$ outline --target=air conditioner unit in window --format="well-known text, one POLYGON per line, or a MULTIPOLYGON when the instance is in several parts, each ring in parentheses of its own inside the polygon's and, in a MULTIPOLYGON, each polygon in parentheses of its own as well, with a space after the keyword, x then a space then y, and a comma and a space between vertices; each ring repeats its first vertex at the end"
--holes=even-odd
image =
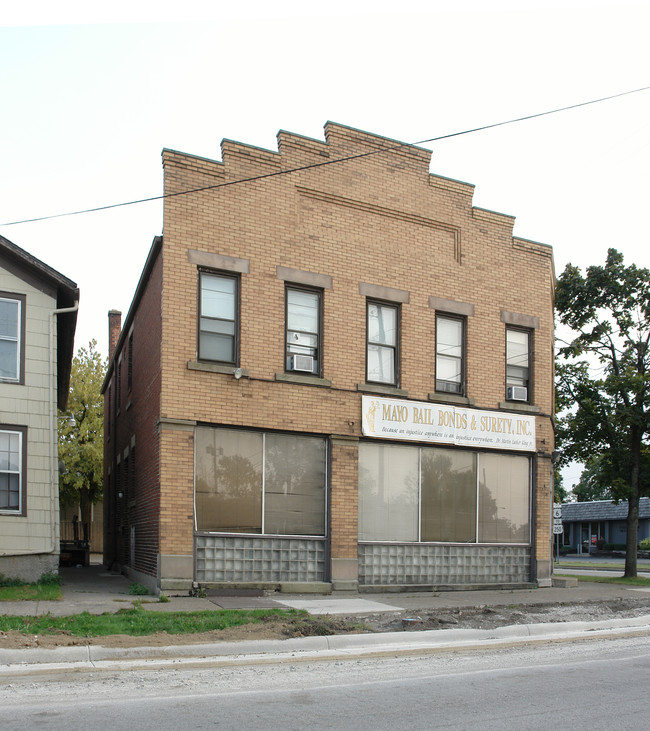
POLYGON ((301 371, 306 372, 313 373, 314 358, 312 356, 302 355, 294 355, 292 358, 292 369, 295 371, 301 371))
POLYGON ((507 400, 518 401, 528 401, 528 391, 526 387, 520 386, 512 386, 507 388, 507 400))
POLYGON ((460 384, 455 382, 447 381, 436 381, 436 390, 441 392, 452 393, 456 394, 460 393, 460 384))

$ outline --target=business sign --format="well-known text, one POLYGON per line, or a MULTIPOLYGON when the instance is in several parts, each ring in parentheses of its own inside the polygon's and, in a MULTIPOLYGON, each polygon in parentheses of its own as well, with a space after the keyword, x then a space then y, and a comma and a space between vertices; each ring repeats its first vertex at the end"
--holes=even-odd
POLYGON ((478 409, 472 409, 422 402, 414 402, 363 395, 362 400, 362 431, 364 436, 388 439, 424 442, 481 448, 490 448, 502 450, 536 451, 535 417, 478 409))

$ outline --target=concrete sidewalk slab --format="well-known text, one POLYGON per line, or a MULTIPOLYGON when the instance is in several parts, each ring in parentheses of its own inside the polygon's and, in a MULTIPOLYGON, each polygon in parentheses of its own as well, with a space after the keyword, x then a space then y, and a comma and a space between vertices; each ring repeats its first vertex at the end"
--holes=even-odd
POLYGON ((356 597, 356 598, 324 599, 312 599, 308 600, 279 598, 277 602, 281 605, 304 610, 313 615, 358 614, 370 613, 399 612, 403 611, 402 607, 356 597))

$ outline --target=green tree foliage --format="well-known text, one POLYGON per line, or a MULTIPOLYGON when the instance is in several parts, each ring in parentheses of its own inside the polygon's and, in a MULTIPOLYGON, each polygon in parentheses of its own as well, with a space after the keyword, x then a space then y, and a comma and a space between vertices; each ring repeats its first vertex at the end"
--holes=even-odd
POLYGON ((604 266, 589 266, 584 277, 578 268, 569 264, 557 281, 556 308, 559 322, 571 331, 570 339, 559 348, 556 368, 558 404, 563 415, 558 420, 557 438, 565 461, 576 460, 588 465, 584 483, 600 490, 606 487, 613 500, 629 500, 625 576, 636 576, 639 498, 650 489, 650 462, 648 455, 650 388, 650 270, 633 265, 624 266, 622 253, 610 248, 604 266))
POLYGON ((562 504, 567 501, 568 497, 568 492, 564 485, 564 478, 559 469, 554 469, 554 503, 562 504))
POLYGON ((97 342, 93 339, 86 348, 80 348, 72 362, 69 397, 66 412, 60 412, 58 417, 59 459, 62 464, 60 479, 60 502, 64 505, 80 505, 82 523, 90 523, 90 507, 102 497, 103 481, 103 400, 100 389, 106 373, 106 364, 96 349, 97 342))
POLYGON ((583 502, 599 500, 613 500, 614 496, 607 474, 606 461, 604 465, 600 454, 596 454, 586 461, 578 483, 573 488, 573 494, 578 502, 583 502))

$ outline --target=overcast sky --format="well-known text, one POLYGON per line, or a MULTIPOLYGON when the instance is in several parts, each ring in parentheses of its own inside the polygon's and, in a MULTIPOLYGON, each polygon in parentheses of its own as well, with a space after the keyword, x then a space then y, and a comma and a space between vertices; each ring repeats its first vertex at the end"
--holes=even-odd
MULTIPOLYGON (((323 140, 323 125, 329 120, 413 144, 444 135, 650 87, 650 2, 472 2, 460 0, 421 2, 235 2, 225 11, 218 2, 112 2, 108 4, 24 0, 0 15, 0 233, 79 284, 81 294, 76 349, 96 338, 101 353, 107 353, 107 311, 118 308, 125 316, 154 235, 162 234, 162 204, 158 201, 30 223, 3 224, 157 196, 162 192, 161 149, 168 148, 220 160, 220 140, 227 138, 274 150, 279 129, 323 140)), ((423 145, 433 150, 431 172, 475 184, 474 205, 516 216, 515 235, 552 245, 558 275, 569 261, 582 267, 603 263, 610 245, 624 252, 626 262, 650 267, 647 214, 650 162, 650 89, 558 113, 423 145)))

